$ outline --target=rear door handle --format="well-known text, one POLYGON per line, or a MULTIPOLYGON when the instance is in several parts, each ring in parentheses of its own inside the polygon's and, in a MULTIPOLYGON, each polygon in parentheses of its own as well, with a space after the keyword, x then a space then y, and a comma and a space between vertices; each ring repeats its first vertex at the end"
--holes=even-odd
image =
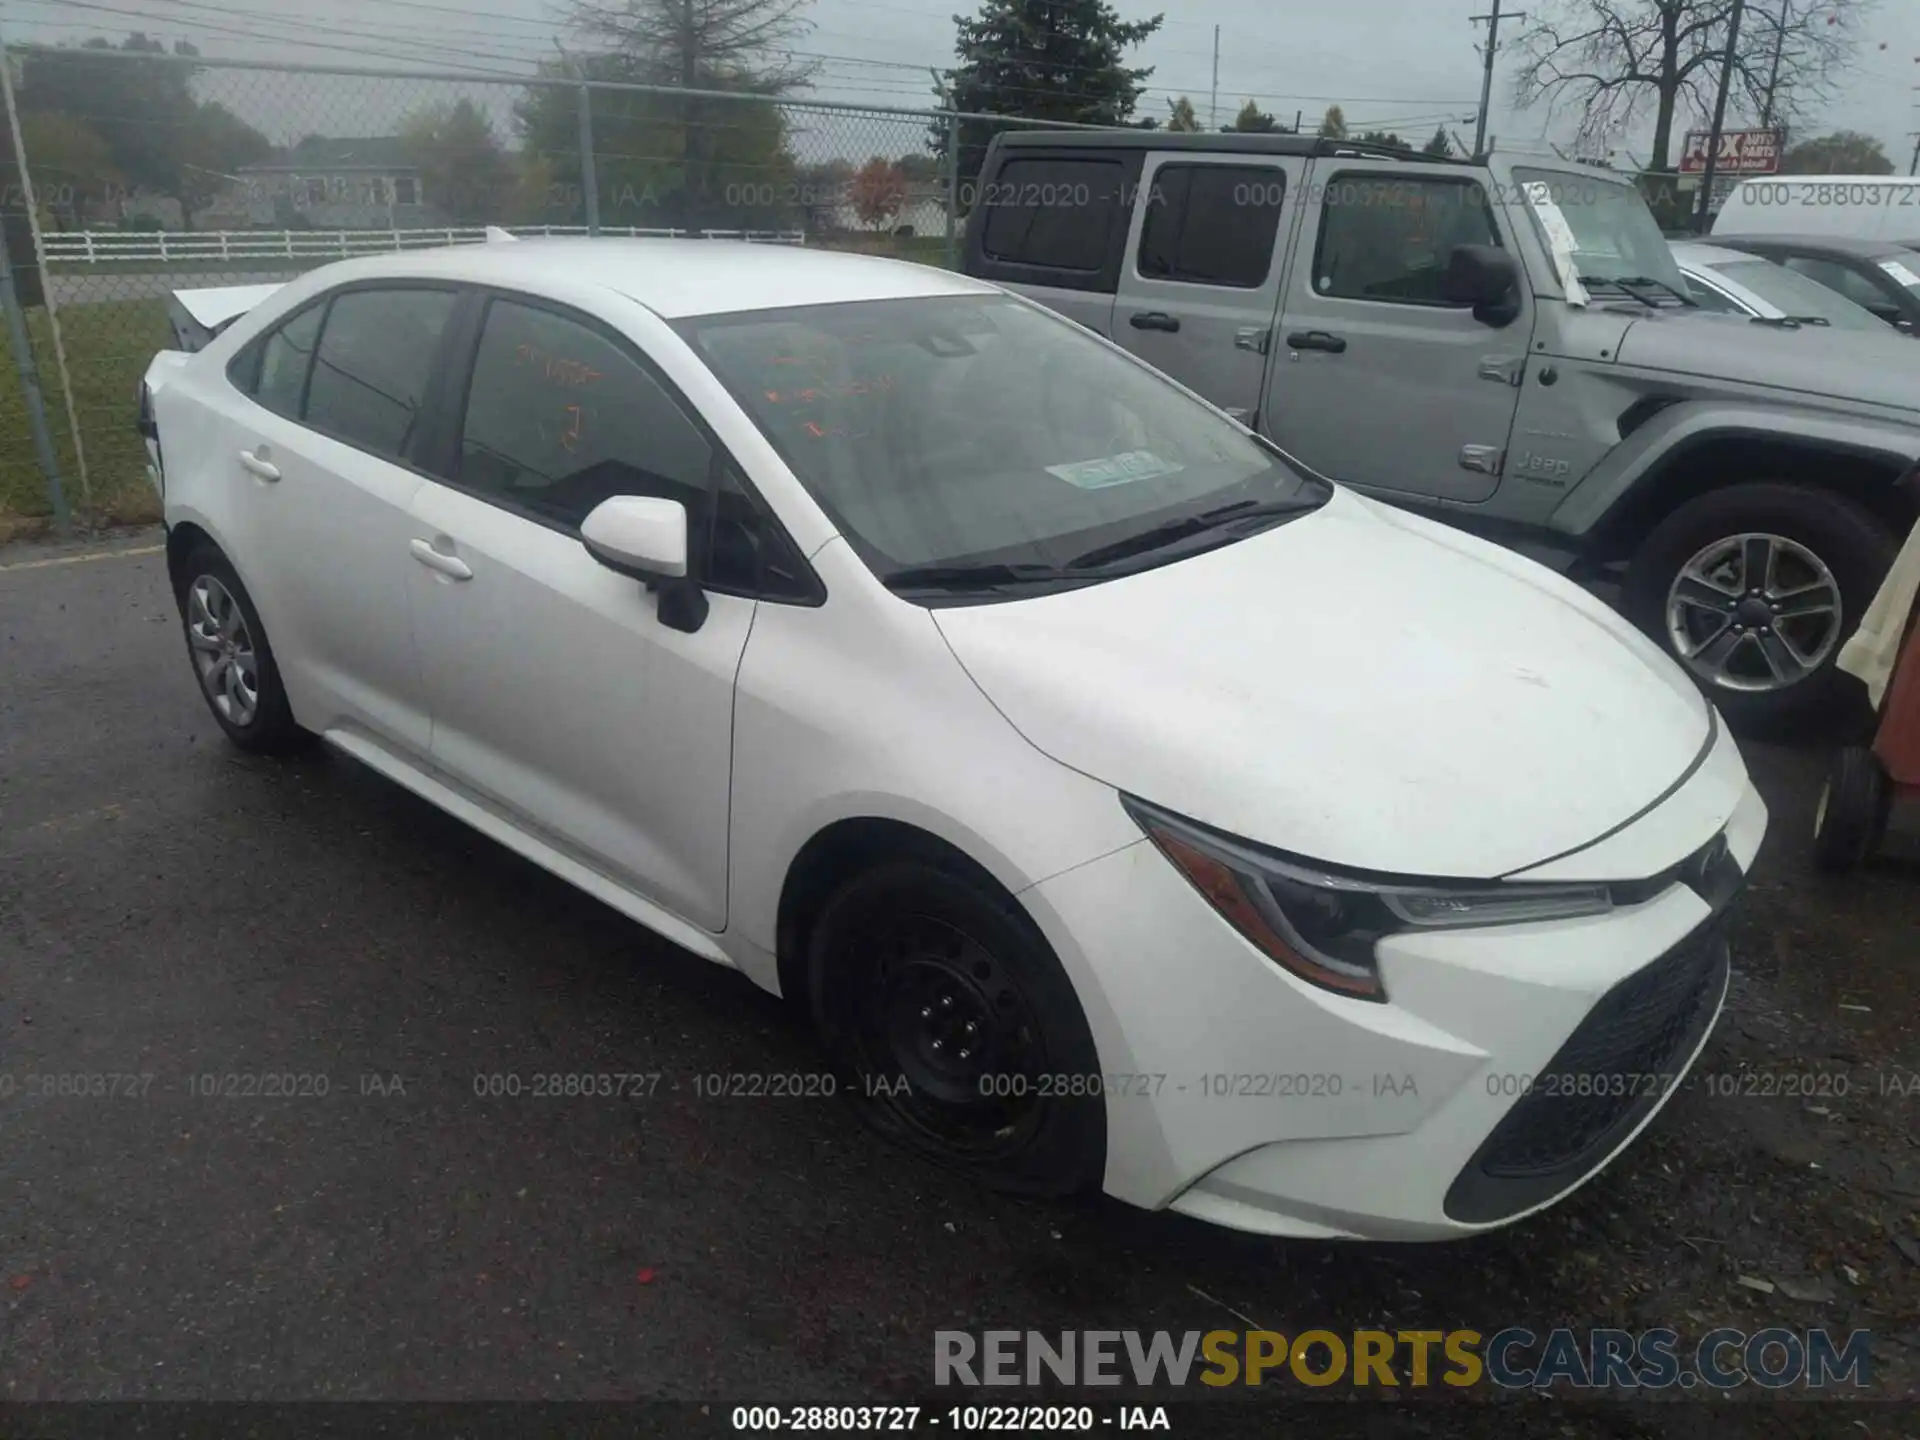
POLYGON ((1287 337, 1288 346, 1295 350, 1318 350, 1336 354, 1345 352, 1347 348, 1347 339, 1322 330, 1295 331, 1287 337))
POLYGON ((1172 333, 1177 333, 1181 327, 1180 319, 1164 312, 1153 311, 1151 312, 1137 312, 1131 315, 1129 322, 1133 328, 1144 330, 1154 330, 1172 333))
MULTIPOLYGON (((281 473, 277 466, 260 454, 253 453, 243 449, 239 453, 238 458, 243 467, 261 480, 272 482, 281 479, 281 473)), ((261 450, 267 448, 262 445, 261 450)))
POLYGON ((456 556, 439 551, 428 540, 415 538, 410 541, 410 551, 415 559, 438 573, 456 581, 470 580, 473 575, 472 568, 456 556))

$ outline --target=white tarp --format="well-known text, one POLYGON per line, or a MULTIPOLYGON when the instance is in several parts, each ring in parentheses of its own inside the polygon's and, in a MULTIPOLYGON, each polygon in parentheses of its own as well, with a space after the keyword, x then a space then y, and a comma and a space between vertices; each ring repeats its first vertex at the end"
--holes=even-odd
POLYGON ((1916 597, 1920 595, 1920 524, 1915 525, 1882 585, 1863 616, 1859 629, 1842 649, 1836 663, 1841 670, 1864 681, 1874 708, 1879 709, 1904 643, 1909 617, 1913 614, 1916 597))

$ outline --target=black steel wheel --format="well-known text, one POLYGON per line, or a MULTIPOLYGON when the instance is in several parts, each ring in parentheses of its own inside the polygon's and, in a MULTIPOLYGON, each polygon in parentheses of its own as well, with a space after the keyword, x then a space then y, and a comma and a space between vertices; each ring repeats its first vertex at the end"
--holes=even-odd
POLYGON ((857 876, 828 901, 812 931, 808 960, 811 1008, 816 1025, 867 1122, 886 1138, 999 1189, 1030 1194, 1064 1195, 1097 1184, 1104 1166, 1105 1112, 1095 1046, 1071 983, 1037 930, 1011 899, 980 878, 919 861, 900 861, 857 876))

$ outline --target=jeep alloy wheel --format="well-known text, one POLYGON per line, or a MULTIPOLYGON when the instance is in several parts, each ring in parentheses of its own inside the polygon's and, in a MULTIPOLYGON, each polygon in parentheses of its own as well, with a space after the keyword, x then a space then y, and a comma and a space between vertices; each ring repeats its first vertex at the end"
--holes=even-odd
POLYGON ((1702 679, 1713 685, 1739 691, 1765 691, 1796 684, 1826 661, 1842 636, 1843 608, 1840 587, 1830 569, 1811 549, 1785 536, 1744 532, 1716 540, 1694 554, 1676 574, 1667 597, 1666 624, 1674 653, 1702 679))

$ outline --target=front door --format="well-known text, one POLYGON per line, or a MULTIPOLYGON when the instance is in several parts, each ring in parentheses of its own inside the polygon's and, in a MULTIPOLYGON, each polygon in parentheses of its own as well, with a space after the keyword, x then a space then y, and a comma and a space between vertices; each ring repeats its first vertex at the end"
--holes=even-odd
POLYGON ((1112 337, 1127 349, 1250 425, 1256 423, 1278 301, 1288 218, 1304 163, 1300 158, 1192 151, 1151 153, 1147 158, 1133 214, 1113 317, 1112 337))
POLYGON ((1336 479, 1379 490, 1460 502, 1480 502, 1493 494, 1499 484, 1534 317, 1532 298, 1523 293, 1519 318, 1497 329, 1444 298, 1441 282, 1452 248, 1465 244, 1512 245, 1480 182, 1455 168, 1405 163, 1384 167, 1331 163, 1315 172, 1286 287, 1265 405, 1265 431, 1306 465, 1336 479))
POLYGON ((483 320, 449 482, 424 484, 413 503, 413 604, 433 721, 432 758, 436 766, 607 874, 697 926, 719 932, 726 923, 726 874, 734 682, 755 609, 754 600, 710 591, 706 621, 691 634, 661 623, 658 593, 593 561, 578 537, 578 525, 599 501, 620 494, 665 496, 686 503, 694 536, 703 534, 716 446, 628 343, 583 317, 530 302, 493 298, 483 320))

